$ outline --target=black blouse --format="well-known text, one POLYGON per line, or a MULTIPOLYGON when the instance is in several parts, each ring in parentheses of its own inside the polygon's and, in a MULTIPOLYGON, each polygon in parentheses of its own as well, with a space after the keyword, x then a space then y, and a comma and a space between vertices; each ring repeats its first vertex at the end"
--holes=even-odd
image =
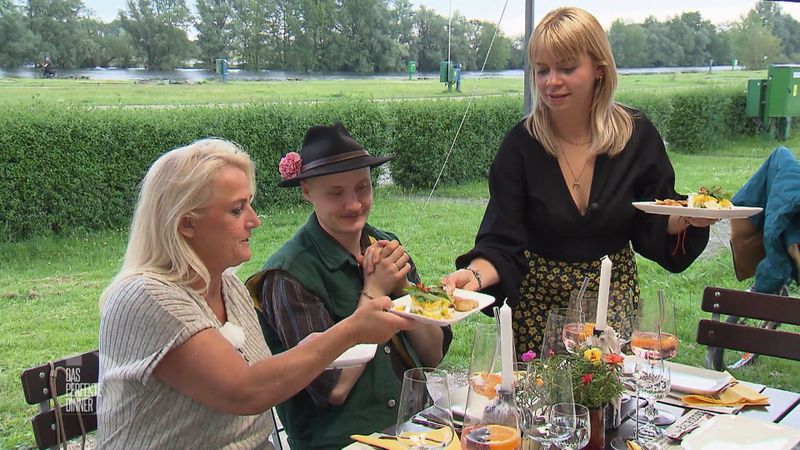
POLYGON ((637 253, 656 262, 671 272, 683 272, 702 252, 709 238, 709 229, 689 227, 685 237, 685 252, 680 248, 675 252, 678 237, 666 234, 668 217, 646 214, 634 208, 630 202, 680 198, 674 189, 675 176, 660 135, 651 122, 641 113, 634 111, 634 128, 632 136, 621 153, 613 157, 603 154, 596 157, 587 213, 582 216, 572 198, 557 161, 525 128, 522 121, 507 133, 491 166, 489 177, 490 199, 472 250, 456 259, 456 267, 464 267, 475 257, 483 257, 492 263, 500 275, 501 283, 490 290, 493 295, 516 299, 519 282, 528 269, 524 254, 525 249, 545 258, 569 263, 592 261, 620 250, 630 242, 637 253))

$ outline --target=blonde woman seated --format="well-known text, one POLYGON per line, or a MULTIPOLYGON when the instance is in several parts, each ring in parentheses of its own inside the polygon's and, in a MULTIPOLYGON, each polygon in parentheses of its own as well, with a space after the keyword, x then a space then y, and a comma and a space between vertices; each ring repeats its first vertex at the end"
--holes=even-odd
POLYGON ((260 222, 251 205, 255 185, 253 165, 248 155, 229 141, 208 138, 163 154, 149 169, 143 181, 132 223, 129 242, 121 271, 102 295, 101 304, 98 446, 104 448, 273 448, 268 441, 273 425, 268 409, 296 394, 321 373, 327 365, 348 348, 359 343, 382 343, 398 331, 411 328, 411 322, 385 311, 392 304, 387 297, 377 298, 348 318, 285 353, 272 357, 265 343, 248 292, 236 276, 226 270, 251 259, 249 238, 260 222))

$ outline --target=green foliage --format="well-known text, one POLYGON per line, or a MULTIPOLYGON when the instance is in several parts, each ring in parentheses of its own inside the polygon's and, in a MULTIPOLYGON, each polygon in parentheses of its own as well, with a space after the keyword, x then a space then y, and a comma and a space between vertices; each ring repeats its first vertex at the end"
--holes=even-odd
POLYGON ((392 110, 394 151, 398 158, 392 164, 393 182, 405 188, 428 188, 432 187, 453 143, 465 109, 470 108, 448 160, 440 182, 446 184, 485 179, 493 157, 506 131, 523 117, 523 105, 518 98, 501 97, 471 102, 452 102, 408 101, 395 105, 392 110))
MULTIPOLYGON (((235 141, 250 153, 257 167, 257 208, 296 204, 300 199, 296 190, 278 188, 277 163, 283 154, 299 148, 305 130, 312 125, 342 121, 356 138, 373 154, 396 154, 390 166, 394 182, 403 190, 417 191, 431 189, 452 147, 439 184, 450 185, 485 179, 495 153, 506 131, 523 118, 522 102, 515 96, 462 101, 430 101, 378 102, 346 100, 337 102, 302 104, 267 103, 235 107, 201 107, 170 109, 90 109, 40 104, 12 106, 0 118, 0 212, 0 241, 17 240, 40 234, 119 228, 129 223, 138 184, 151 162, 165 151, 211 135, 235 141), (470 109, 459 131, 465 109, 470 109)), ((621 100, 649 115, 673 150, 698 152, 750 130, 743 116, 743 93, 714 89, 643 95, 625 94, 621 100)))

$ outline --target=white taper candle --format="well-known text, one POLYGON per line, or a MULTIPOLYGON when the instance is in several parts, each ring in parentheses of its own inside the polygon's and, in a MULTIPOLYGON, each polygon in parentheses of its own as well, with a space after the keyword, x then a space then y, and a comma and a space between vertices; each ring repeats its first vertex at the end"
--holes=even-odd
POLYGON ((601 260, 601 271, 600 275, 598 296, 596 317, 595 324, 595 330, 601 331, 605 330, 606 326, 609 294, 612 264, 608 256, 604 256, 601 260))
POLYGON ((502 386, 504 390, 509 391, 513 388, 513 368, 514 364, 512 318, 512 311, 505 301, 503 305, 499 310, 500 320, 501 358, 502 368, 502 386))

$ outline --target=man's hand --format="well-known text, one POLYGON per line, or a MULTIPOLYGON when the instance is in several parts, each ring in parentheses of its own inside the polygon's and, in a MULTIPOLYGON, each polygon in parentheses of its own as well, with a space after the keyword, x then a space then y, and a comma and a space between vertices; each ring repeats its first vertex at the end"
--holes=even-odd
POLYGON ((387 241, 383 240, 376 242, 365 251, 362 262, 364 281, 364 290, 371 296, 386 295, 396 292, 407 284, 407 275, 411 271, 410 258, 398 241, 387 241))

